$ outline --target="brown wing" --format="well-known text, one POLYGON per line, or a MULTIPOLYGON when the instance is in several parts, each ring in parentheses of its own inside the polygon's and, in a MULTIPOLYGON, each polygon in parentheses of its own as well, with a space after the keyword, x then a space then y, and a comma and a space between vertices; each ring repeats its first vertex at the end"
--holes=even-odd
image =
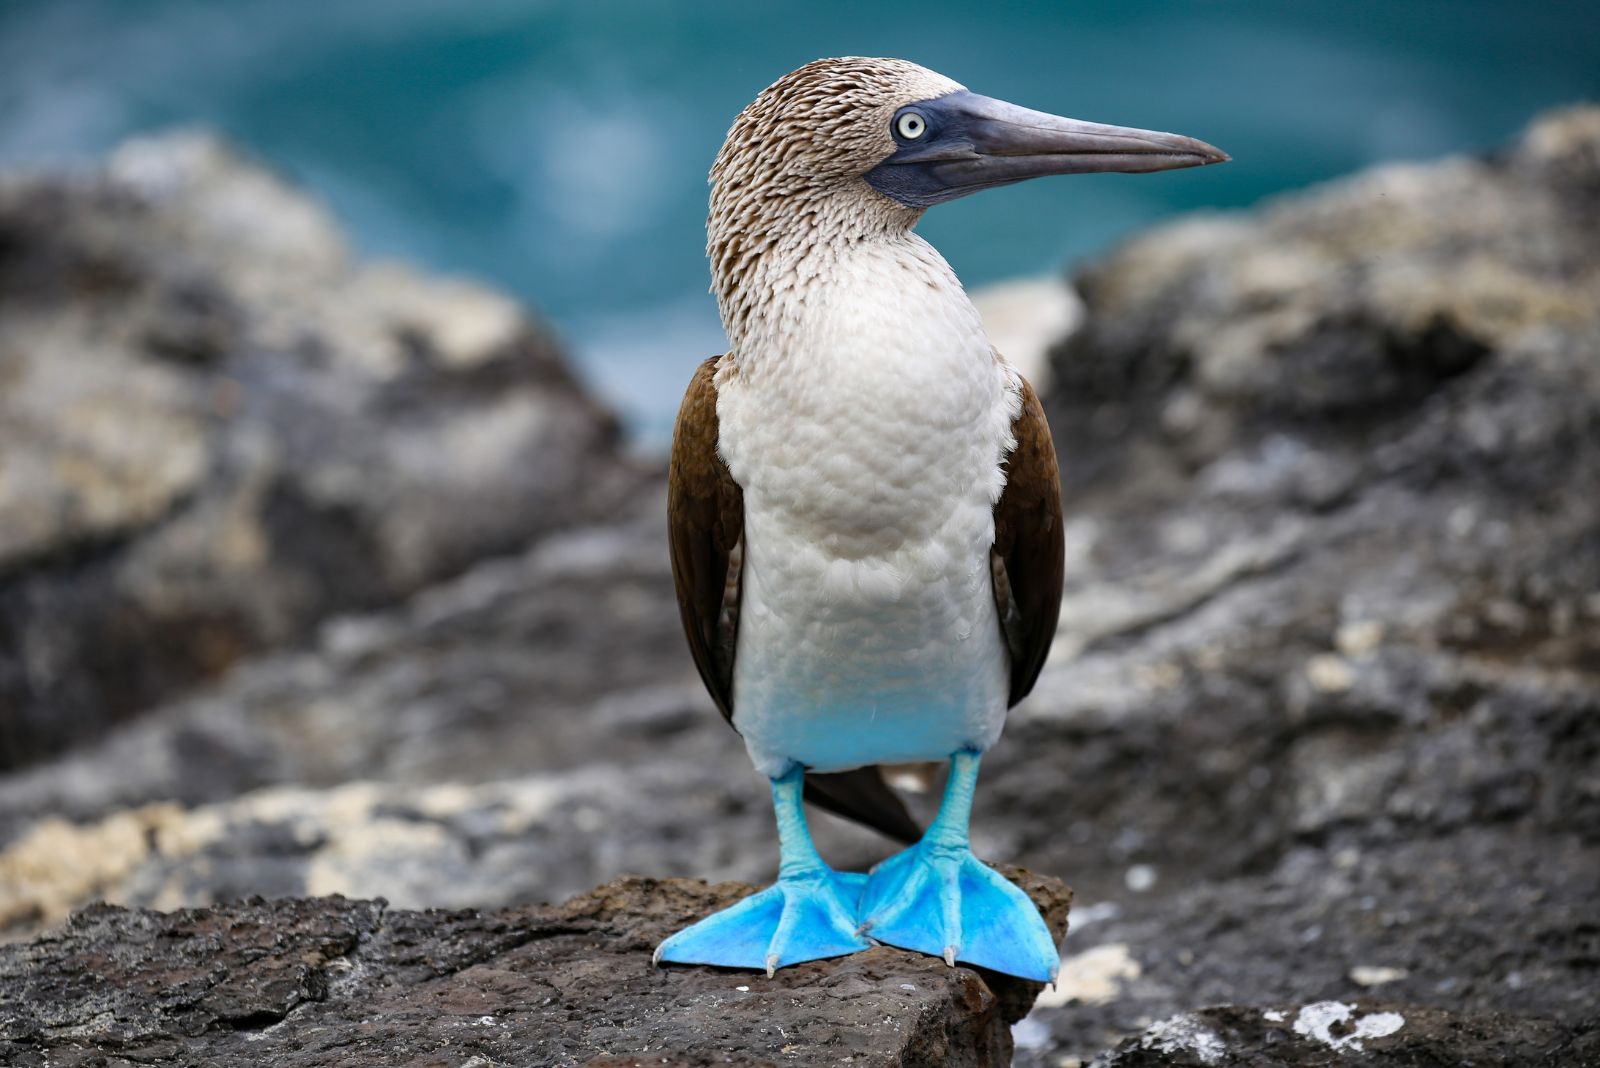
POLYGON ((995 542, 991 559, 996 604, 1011 661, 1009 704, 1014 705, 1030 692, 1043 666, 1056 629, 1063 589, 1064 543, 1061 516, 1061 492, 1056 453, 1044 412, 1030 384, 1022 380, 1022 407, 1012 427, 1016 445, 1006 461, 1007 484, 994 510, 995 542))
POLYGON ((702 362, 692 379, 679 410, 673 435, 668 482, 668 511, 670 554, 681 618, 696 667, 719 710, 731 724, 733 707, 732 680, 739 600, 736 561, 743 533, 743 494, 716 450, 719 432, 714 375, 719 356, 702 362))
MULTIPOLYGON (((670 555, 681 618, 696 667, 719 710, 731 725, 734 698, 732 685, 740 600, 743 522, 742 492, 716 450, 719 434, 714 376, 720 356, 703 361, 692 379, 679 410, 674 431, 669 470, 668 505, 670 555)), ((916 842, 921 830, 874 766, 841 773, 807 775, 805 795, 811 802, 906 842, 916 842)))

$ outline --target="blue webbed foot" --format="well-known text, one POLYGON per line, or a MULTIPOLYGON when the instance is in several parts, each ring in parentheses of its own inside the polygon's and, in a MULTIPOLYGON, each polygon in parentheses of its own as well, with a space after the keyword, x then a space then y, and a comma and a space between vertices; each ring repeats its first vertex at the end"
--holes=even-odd
POLYGON ((877 941, 943 958, 952 966, 958 961, 1029 979, 1054 981, 1060 960, 1053 938, 1036 906, 1021 890, 979 860, 966 847, 948 849, 924 841, 882 862, 872 873, 862 903, 863 933, 877 941))
POLYGON ((764 969, 770 977, 777 968, 801 962, 845 955, 867 948, 871 945, 857 933, 857 909, 868 878, 864 875, 835 872, 825 867, 782 878, 777 883, 667 938, 656 950, 655 961, 764 969))
POLYGON ((770 978, 777 968, 806 961, 846 955, 871 946, 859 933, 857 917, 867 875, 836 872, 826 866, 810 839, 802 807, 803 769, 795 767, 771 782, 780 843, 780 873, 777 883, 668 937, 656 950, 654 961, 764 969, 770 978))
POLYGON ((971 853, 966 832, 979 755, 965 750, 953 756, 951 774, 939 815, 918 844, 888 859, 872 871, 862 902, 862 933, 876 941, 944 958, 952 966, 959 961, 1034 980, 1053 981, 1060 966, 1056 943, 1036 906, 1022 891, 971 853))

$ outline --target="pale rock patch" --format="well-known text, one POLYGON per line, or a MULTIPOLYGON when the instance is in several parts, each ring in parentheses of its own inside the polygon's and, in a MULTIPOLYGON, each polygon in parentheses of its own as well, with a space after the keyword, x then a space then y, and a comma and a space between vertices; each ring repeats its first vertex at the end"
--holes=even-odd
POLYGON ((1353 1006, 1335 1001, 1325 1001, 1307 1005, 1301 1009, 1293 1025, 1296 1033, 1311 1038, 1336 1050, 1364 1051, 1366 1040, 1384 1037, 1400 1030, 1405 1021, 1398 1013, 1388 1012, 1359 1015, 1353 1006), (1335 1035, 1332 1028, 1341 1025, 1351 1027, 1346 1033, 1335 1035))
POLYGON ((1036 1002, 1036 1007, 1052 1008, 1077 1003, 1095 1005, 1107 1003, 1116 999, 1122 991, 1124 983, 1141 978, 1142 968, 1126 943, 1112 943, 1095 947, 1073 956, 1062 959, 1056 984, 1042 992, 1036 1002))

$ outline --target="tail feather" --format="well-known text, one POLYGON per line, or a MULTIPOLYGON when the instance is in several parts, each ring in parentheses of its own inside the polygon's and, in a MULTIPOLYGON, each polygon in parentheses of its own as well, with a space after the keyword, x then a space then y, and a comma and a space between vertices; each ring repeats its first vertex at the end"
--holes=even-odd
POLYGON ((922 830, 910 814, 898 794, 886 783, 878 766, 869 766, 844 772, 832 773, 806 773, 804 799, 829 811, 865 825, 903 843, 912 844, 920 839, 922 830))

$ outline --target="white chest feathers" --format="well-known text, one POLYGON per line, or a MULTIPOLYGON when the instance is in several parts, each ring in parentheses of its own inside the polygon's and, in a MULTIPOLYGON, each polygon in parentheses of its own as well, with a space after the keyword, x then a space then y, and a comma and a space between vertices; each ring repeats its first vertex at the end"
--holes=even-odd
POLYGON ((734 684, 735 721, 763 770, 773 775, 791 760, 822 770, 893 760, 938 759, 963 746, 988 747, 1004 717, 1008 666, 994 611, 989 566, 994 504, 1004 487, 1003 467, 1021 398, 1016 374, 996 357, 974 309, 944 261, 919 238, 859 246, 811 266, 787 288, 779 285, 718 376, 719 449, 745 496, 745 549, 742 605, 734 684))

